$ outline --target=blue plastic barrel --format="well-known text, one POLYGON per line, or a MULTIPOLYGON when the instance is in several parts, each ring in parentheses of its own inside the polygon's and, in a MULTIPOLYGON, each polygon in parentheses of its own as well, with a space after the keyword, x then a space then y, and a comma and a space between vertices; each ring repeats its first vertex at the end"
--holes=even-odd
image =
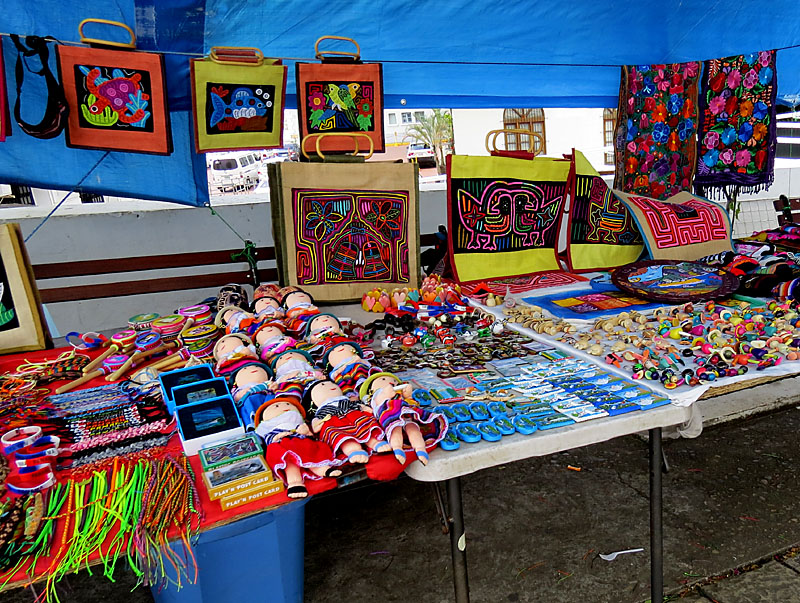
MULTIPOLYGON (((197 584, 187 584, 183 578, 181 590, 171 585, 160 590, 156 587, 151 588, 155 603, 237 603, 253 600, 254 593, 258 593, 258 600, 267 603, 303 603, 304 559, 304 512, 307 498, 201 533, 193 548, 198 567, 197 584)), ((172 544, 175 551, 183 557, 182 544, 172 544)))

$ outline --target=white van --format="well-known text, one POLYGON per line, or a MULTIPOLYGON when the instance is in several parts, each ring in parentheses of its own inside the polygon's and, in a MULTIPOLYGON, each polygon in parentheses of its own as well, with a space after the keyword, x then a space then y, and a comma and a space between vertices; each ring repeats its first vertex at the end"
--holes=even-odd
POLYGON ((261 151, 256 151, 216 153, 210 154, 210 164, 209 179, 211 186, 221 192, 237 192, 248 189, 258 184, 259 180, 259 169, 261 161, 261 151))

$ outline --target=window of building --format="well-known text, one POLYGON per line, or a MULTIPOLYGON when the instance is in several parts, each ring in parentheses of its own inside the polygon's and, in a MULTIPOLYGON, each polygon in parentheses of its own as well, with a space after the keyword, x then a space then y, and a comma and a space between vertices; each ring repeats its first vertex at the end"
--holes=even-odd
MULTIPOLYGON (((503 115, 504 127, 507 129, 523 129, 538 133, 542 135, 541 149, 536 148, 537 154, 546 154, 546 146, 545 121, 544 110, 540 108, 533 109, 505 109, 503 115)), ((526 134, 509 133, 505 133, 505 144, 506 150, 513 151, 522 150, 529 152, 532 138, 526 134)))
POLYGON ((402 123, 404 124, 408 124, 412 123, 412 114, 409 112, 403 112, 401 113, 402 123))
POLYGON ((414 121, 418 123, 422 122, 421 121, 424 116, 424 111, 415 111, 414 114, 414 121))
POLYGON ((396 125, 397 123, 397 115, 394 113, 388 113, 388 124, 391 125, 396 125))
POLYGON ((12 184, 10 187, 10 195, 5 195, 0 198, 0 204, 5 205, 35 205, 35 203, 31 188, 27 186, 17 185, 12 184))
MULTIPOLYGON (((604 146, 613 148, 615 131, 617 118, 617 109, 604 109, 603 116, 604 146)), ((604 153, 604 163, 607 165, 613 165, 615 162, 615 157, 613 149, 612 151, 604 153)))
POLYGON ((80 199, 82 204, 95 203, 103 203, 105 198, 101 195, 90 193, 86 193, 82 192, 79 193, 80 199))

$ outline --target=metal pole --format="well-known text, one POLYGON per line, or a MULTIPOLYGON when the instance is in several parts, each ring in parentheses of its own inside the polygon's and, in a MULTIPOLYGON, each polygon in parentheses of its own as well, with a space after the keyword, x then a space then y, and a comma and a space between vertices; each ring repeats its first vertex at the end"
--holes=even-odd
POLYGON ((467 570, 466 541, 463 515, 462 494, 460 477, 448 479, 446 483, 451 525, 450 529, 451 549, 455 595, 455 603, 469 603, 469 590, 467 570))
POLYGON ((660 427, 649 430, 649 462, 650 484, 650 537, 651 559, 651 603, 657 603, 663 602, 663 537, 662 514, 662 435, 660 427))

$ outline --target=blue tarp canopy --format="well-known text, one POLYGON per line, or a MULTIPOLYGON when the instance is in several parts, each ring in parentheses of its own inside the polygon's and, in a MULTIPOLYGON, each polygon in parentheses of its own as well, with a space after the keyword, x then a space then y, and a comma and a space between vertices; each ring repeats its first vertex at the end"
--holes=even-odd
MULTIPOLYGON (((507 107, 616 107, 621 65, 677 62, 715 58, 767 49, 778 49, 779 97, 788 105, 800 104, 800 48, 786 48, 800 44, 800 9, 792 0, 759 1, 640 0, 540 3, 498 0, 492 2, 408 0, 131 0, 90 4, 84 0, 6 0, 0 19, 0 32, 52 36, 65 41, 76 41, 78 23, 89 16, 125 22, 136 29, 140 49, 189 54, 206 52, 213 46, 255 46, 267 56, 284 58, 289 67, 287 106, 294 107, 294 60, 313 60, 315 40, 325 34, 353 37, 360 43, 363 60, 383 62, 386 107, 502 108, 507 107)), ((98 186, 144 198, 164 198, 190 204, 202 204, 206 197, 195 190, 206 180, 203 160, 192 153, 187 54, 171 54, 166 61, 175 153, 168 158, 112 152, 113 162, 104 162, 84 188, 98 191, 98 186)), ((66 149, 62 136, 52 141, 36 141, 18 131, 0 149, 0 180, 35 182, 52 187, 74 185, 99 157, 97 152, 66 149), (64 159, 48 177, 20 179, 36 156, 64 159)), ((104 26, 93 26, 92 36, 123 40, 124 35, 104 26)), ((13 51, 5 40, 6 74, 13 92, 13 51)))

